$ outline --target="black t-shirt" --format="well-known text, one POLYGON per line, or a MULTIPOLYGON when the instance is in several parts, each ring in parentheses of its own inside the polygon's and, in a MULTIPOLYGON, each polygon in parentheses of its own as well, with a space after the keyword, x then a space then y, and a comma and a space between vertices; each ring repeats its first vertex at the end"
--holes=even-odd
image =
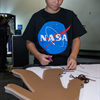
POLYGON ((35 45, 38 51, 42 53, 47 54, 55 55, 64 56, 68 58, 68 57, 70 54, 72 44, 72 40, 76 38, 77 37, 79 37, 86 33, 86 31, 77 17, 74 13, 75 12, 62 8, 61 7, 60 11, 54 14, 49 13, 47 12, 43 9, 39 11, 34 14, 33 15, 28 24, 25 30, 23 35, 22 36, 23 38, 32 42, 36 44, 35 45))

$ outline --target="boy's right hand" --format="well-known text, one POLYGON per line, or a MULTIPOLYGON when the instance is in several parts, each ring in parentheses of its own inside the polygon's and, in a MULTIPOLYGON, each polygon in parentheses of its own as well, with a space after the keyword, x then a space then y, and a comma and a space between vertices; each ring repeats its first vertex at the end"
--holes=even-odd
MULTIPOLYGON (((43 65, 48 65, 50 63, 49 56, 44 54, 39 54, 38 57, 38 59, 42 66, 43 65)), ((50 56, 51 58, 53 57, 51 56, 50 56)))

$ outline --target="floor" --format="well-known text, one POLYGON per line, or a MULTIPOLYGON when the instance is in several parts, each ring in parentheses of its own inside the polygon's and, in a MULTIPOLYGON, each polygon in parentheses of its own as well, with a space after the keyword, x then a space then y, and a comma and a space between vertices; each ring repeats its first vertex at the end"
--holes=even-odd
MULTIPOLYGON (((8 67, 6 71, 8 72, 0 72, 0 100, 20 100, 18 99, 14 96, 10 94, 5 92, 4 86, 7 86, 7 84, 12 83, 20 86, 23 87, 23 83, 22 80, 16 77, 11 73, 12 67, 12 58, 13 57, 9 56, 7 58, 8 64, 7 62, 7 67, 8 67)), ((33 62, 34 57, 31 55, 29 57, 29 64, 32 64, 33 62)))
POLYGON ((7 67, 7 72, 0 72, 0 100, 20 100, 18 99, 14 96, 5 92, 4 86, 5 86, 10 83, 12 83, 16 84, 20 86, 23 86, 23 84, 22 80, 14 76, 13 75, 11 72, 8 71, 10 70, 12 63, 12 57, 7 57, 8 64, 7 65, 8 69, 7 67))
MULTIPOLYGON (((14 76, 13 75, 10 71, 11 71, 12 67, 12 57, 7 57, 8 65, 7 63, 8 69, 7 67, 7 72, 2 73, 4 72, 0 72, 0 100, 20 100, 18 99, 14 96, 5 92, 4 86, 5 86, 10 83, 12 83, 20 86, 23 87, 23 83, 22 80, 14 76)), ((83 62, 83 64, 85 63, 89 64, 87 63, 99 63, 100 65, 100 59, 88 58, 77 58, 77 62, 82 64, 83 62)), ((33 56, 30 56, 30 61, 29 62, 30 64, 33 63, 33 56)))

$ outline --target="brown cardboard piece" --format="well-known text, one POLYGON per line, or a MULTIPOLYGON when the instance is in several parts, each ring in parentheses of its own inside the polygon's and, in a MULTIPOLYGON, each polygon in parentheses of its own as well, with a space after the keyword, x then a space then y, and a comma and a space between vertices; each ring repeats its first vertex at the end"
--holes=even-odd
POLYGON ((62 85, 60 78, 60 74, 64 73, 62 69, 48 69, 44 71, 43 75, 43 79, 42 79, 33 72, 28 70, 22 69, 15 69, 11 71, 14 72, 12 73, 20 77, 29 89, 30 91, 27 90, 17 85, 13 84, 8 84, 8 85, 4 87, 6 92, 10 93, 16 96, 17 98, 27 100, 78 100, 80 92, 81 84, 83 83, 82 81, 78 79, 74 79, 70 81, 69 82, 67 88, 64 88, 62 85))

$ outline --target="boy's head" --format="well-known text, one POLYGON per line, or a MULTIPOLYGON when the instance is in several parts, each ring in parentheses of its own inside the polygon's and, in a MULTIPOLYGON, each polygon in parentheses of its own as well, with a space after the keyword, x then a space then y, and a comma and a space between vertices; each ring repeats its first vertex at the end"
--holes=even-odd
POLYGON ((45 0, 47 5, 46 6, 45 10, 50 13, 55 13, 59 11, 60 9, 61 3, 62 5, 63 0, 45 0))

